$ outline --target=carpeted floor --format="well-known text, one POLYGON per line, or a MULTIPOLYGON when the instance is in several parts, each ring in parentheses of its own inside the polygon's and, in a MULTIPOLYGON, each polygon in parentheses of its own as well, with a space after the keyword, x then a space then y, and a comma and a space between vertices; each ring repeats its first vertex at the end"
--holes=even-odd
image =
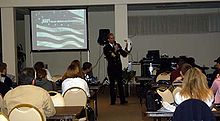
POLYGON ((131 95, 127 97, 128 103, 129 104, 124 105, 120 105, 119 98, 117 98, 117 100, 116 105, 110 105, 110 102, 109 89, 106 87, 104 92, 99 94, 98 97, 98 121, 142 121, 141 108, 138 97, 137 97, 135 92, 132 89, 131 91, 131 95))

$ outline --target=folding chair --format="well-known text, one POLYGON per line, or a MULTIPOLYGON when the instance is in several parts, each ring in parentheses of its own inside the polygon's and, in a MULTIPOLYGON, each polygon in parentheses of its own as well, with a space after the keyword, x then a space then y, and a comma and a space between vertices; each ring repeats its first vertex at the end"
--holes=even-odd
POLYGON ((12 121, 31 121, 29 120, 34 121, 46 121, 45 116, 42 116, 45 114, 42 114, 39 110, 39 109, 32 105, 28 104, 22 104, 15 106, 11 111, 9 114, 9 120, 12 121))
POLYGON ((64 97, 59 93, 55 91, 50 91, 48 92, 53 102, 55 108, 56 107, 65 106, 65 104, 64 97))
POLYGON ((8 117, 1 112, 0 113, 0 121, 9 121, 8 117))
POLYGON ((174 103, 174 98, 172 92, 168 89, 164 90, 166 91, 160 91, 158 88, 157 93, 163 98, 161 99, 165 102, 171 103, 169 104, 174 103))
POLYGON ((86 109, 87 101, 87 97, 86 92, 82 89, 78 87, 73 87, 69 89, 65 92, 64 93, 63 95, 65 104, 67 106, 83 106, 85 110, 85 114, 86 114, 85 120, 87 120, 87 113, 86 109))

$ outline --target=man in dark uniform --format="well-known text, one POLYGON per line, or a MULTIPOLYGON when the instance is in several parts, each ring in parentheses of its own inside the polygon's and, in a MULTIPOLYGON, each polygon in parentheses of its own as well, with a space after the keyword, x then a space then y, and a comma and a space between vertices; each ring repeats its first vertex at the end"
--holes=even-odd
MULTIPOLYGON (((120 57, 121 54, 124 57, 126 57, 128 53, 127 51, 123 50, 119 43, 116 43, 115 38, 113 34, 114 33, 109 33, 107 37, 109 43, 105 45, 104 49, 103 47, 104 55, 105 55, 108 62, 108 64, 107 71, 110 82, 110 91, 111 101, 111 105, 114 105, 116 101, 115 80, 117 82, 120 99, 120 104, 124 104, 128 103, 125 99, 123 86, 122 69, 122 65, 120 57)), ((126 45, 127 47, 127 44, 126 45)))

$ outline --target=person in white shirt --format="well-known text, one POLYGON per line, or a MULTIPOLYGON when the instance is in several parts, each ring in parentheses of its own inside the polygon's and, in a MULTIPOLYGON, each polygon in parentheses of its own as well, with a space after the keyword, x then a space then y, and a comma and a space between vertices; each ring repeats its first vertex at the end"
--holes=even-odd
POLYGON ((73 87, 78 87, 82 89, 86 92, 87 96, 90 97, 89 88, 86 81, 83 79, 79 77, 75 77, 77 78, 68 78, 63 81, 62 86, 62 95, 69 89, 73 87))
POLYGON ((64 78, 63 76, 64 81, 62 83, 62 94, 64 94, 69 88, 76 87, 82 88, 86 93, 88 97, 90 97, 89 88, 87 83, 83 78, 82 80, 83 75, 81 69, 78 65, 79 64, 70 64, 68 68, 64 74, 64 78))
POLYGON ((176 105, 177 104, 179 104, 188 99, 198 99, 203 101, 210 107, 212 104, 214 100, 214 96, 212 90, 208 88, 207 80, 205 75, 203 74, 201 70, 195 67, 192 67, 185 73, 182 85, 182 90, 179 92, 174 96, 176 105))

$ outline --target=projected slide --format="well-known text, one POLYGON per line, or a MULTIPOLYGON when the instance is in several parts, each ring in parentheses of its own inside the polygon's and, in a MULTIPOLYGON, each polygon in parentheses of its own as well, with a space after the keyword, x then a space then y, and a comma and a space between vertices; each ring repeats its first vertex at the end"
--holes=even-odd
POLYGON ((65 50, 84 49, 88 49, 87 46, 87 23, 86 9, 76 9, 72 10, 37 10, 31 11, 31 20, 32 42, 32 49, 33 51, 56 50, 65 50))

